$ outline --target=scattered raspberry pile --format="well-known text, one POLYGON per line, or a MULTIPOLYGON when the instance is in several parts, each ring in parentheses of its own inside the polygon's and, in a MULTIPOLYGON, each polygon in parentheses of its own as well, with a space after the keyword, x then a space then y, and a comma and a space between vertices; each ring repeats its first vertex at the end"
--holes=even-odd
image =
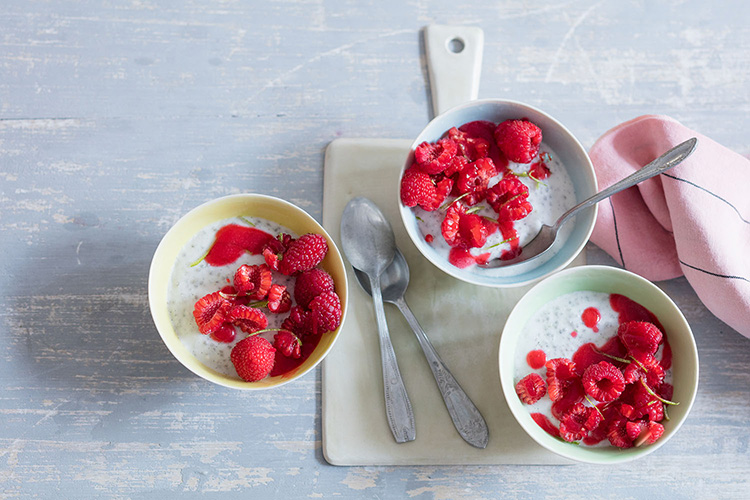
POLYGON ((548 433, 569 442, 581 442, 591 446, 607 438, 612 445, 622 448, 651 444, 662 436, 664 428, 661 422, 666 418, 665 405, 678 404, 671 401, 674 387, 664 381, 666 368, 654 357, 664 338, 662 332, 652 323, 640 321, 628 321, 620 325, 616 334, 599 349, 593 344, 586 344, 576 352, 572 360, 561 358, 552 359, 546 362, 546 382, 538 373, 530 373, 516 384, 516 393, 523 403, 532 405, 546 395, 552 400, 552 415, 560 421, 558 428, 542 413, 533 413, 532 418, 548 433))
MULTIPOLYGON (((504 242, 510 243, 511 249, 504 252, 500 258, 511 259, 520 253, 517 235, 513 227, 513 222, 524 218, 533 210, 528 200, 529 190, 508 166, 508 160, 526 164, 535 161, 524 174, 538 181, 549 176, 550 172, 543 159, 538 155, 543 132, 529 120, 508 120, 498 124, 486 121, 476 121, 448 130, 444 137, 434 143, 423 142, 416 148, 413 163, 403 174, 400 191, 401 201, 407 207, 420 207, 427 211, 446 210, 440 232, 452 249, 450 261, 461 268, 477 260, 470 255, 469 249, 483 247, 489 235, 498 230, 502 232, 504 242), (490 207, 496 213, 496 217, 484 217, 474 213, 484 207, 490 207)), ((424 238, 431 243, 433 235, 427 234, 424 238)))
POLYGON ((231 360, 239 376, 250 383, 265 378, 274 367, 277 352, 286 357, 298 359, 302 357, 301 347, 304 338, 335 330, 340 324, 342 312, 340 299, 336 293, 333 280, 327 272, 317 267, 326 255, 329 247, 324 236, 310 233, 295 239, 286 233, 266 242, 261 252, 266 263, 258 265, 242 265, 235 272, 232 284, 203 297, 196 302, 193 313, 200 332, 218 342, 230 343, 235 340, 237 328, 249 336, 236 344, 231 352, 231 360), (274 314, 289 313, 275 335, 273 344, 257 334, 269 332, 266 312, 274 314), (273 282, 273 272, 295 277, 295 286, 291 293, 285 286, 273 282), (293 306, 292 293, 296 302, 293 306))

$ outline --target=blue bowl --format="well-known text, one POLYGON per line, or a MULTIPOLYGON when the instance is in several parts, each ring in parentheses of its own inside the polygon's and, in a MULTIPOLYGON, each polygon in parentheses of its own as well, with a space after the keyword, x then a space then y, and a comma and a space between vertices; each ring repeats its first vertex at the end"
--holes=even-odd
MULTIPOLYGON (((404 170, 413 164, 415 148, 424 141, 431 142, 437 141, 452 127, 458 127, 471 121, 484 120, 497 123, 510 119, 528 119, 540 127, 543 133, 543 141, 554 151, 565 167, 574 185, 577 202, 583 201, 598 191, 594 169, 586 150, 565 126, 541 110, 517 101, 494 99, 485 99, 468 102, 453 108, 434 118, 419 135, 413 143, 399 179, 399 187, 404 170)), ((450 275, 465 282, 488 287, 513 287, 527 284, 545 277, 567 266, 582 250, 590 237, 596 218, 596 206, 584 211, 565 224, 574 226, 565 242, 557 242, 547 255, 531 261, 493 269, 486 269, 475 266, 463 269, 454 266, 425 241, 419 229, 417 219, 411 208, 399 203, 400 213, 409 236, 421 253, 438 268, 450 275)), ((544 221, 551 226, 555 221, 544 221)))

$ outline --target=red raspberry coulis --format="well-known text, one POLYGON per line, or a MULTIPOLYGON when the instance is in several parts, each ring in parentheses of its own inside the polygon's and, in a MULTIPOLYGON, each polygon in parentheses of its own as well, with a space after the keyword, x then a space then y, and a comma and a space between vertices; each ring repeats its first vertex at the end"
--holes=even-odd
POLYGON ((252 254, 260 254, 263 248, 273 236, 261 230, 250 227, 234 224, 230 224, 223 227, 217 231, 215 240, 210 250, 205 258, 206 263, 212 266, 220 266, 229 264, 235 262, 244 252, 248 252, 252 254))
POLYGON ((599 332, 598 326, 597 326, 601 318, 599 310, 593 307, 589 307, 583 311, 581 318, 585 325, 590 328, 595 332, 599 332))
POLYGON ((481 138, 485 140, 489 143, 489 148, 488 155, 495 165, 498 172, 502 171, 508 166, 509 162, 497 146, 494 136, 494 131, 498 124, 492 122, 479 120, 467 123, 459 127, 460 131, 465 132, 468 136, 481 138))

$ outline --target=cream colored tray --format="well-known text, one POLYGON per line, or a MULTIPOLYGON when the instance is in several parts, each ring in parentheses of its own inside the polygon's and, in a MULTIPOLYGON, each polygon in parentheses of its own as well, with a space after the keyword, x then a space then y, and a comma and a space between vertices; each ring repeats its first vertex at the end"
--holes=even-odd
MULTIPOLYGON (((322 441, 325 460, 335 465, 519 464, 561 464, 569 462, 540 447, 517 424, 505 402, 499 382, 498 350, 501 331, 511 309, 530 286, 513 289, 492 289, 470 285, 448 276, 422 257, 407 235, 398 213, 397 180, 411 141, 374 139, 337 139, 328 146, 325 159, 323 211, 323 226, 340 243, 340 218, 347 201, 356 196, 366 196, 375 202, 387 216, 394 230, 397 243, 410 265, 411 280, 406 299, 444 361, 483 415, 490 430, 489 444, 485 450, 476 449, 464 442, 455 430, 416 338, 396 308, 386 303, 386 313, 393 344, 415 415, 417 438, 412 443, 398 444, 394 441, 385 416, 381 366, 374 311, 371 299, 359 286, 347 262, 350 293, 348 315, 335 345, 322 364, 322 441)), ((584 264, 583 255, 573 265, 584 264)))

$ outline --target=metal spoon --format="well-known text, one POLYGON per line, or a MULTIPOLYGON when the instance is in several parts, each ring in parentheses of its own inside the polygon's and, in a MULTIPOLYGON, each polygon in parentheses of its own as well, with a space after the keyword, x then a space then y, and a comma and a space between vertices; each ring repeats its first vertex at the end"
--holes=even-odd
POLYGON ((590 207, 607 198, 619 192, 666 171, 677 165, 689 156, 694 150, 697 144, 697 138, 692 138, 671 149, 653 161, 627 177, 603 190, 575 206, 566 212, 551 226, 543 224, 539 232, 530 242, 523 246, 521 254, 515 258, 507 260, 495 259, 484 264, 480 264, 480 267, 489 268, 503 267, 531 260, 540 256, 546 252, 553 246, 561 226, 580 211, 590 207))
MULTIPOLYGON (((452 375, 439 356, 404 299, 405 294, 409 281, 409 267, 402 253, 396 248, 395 256, 391 264, 386 268, 381 277, 382 296, 384 301, 393 304, 400 310, 415 333, 434 376, 451 418, 459 434, 467 443, 478 448, 484 448, 488 445, 489 435, 487 424, 479 411, 452 375)), ((372 294, 369 282, 365 273, 354 268, 355 274, 361 286, 368 294, 372 294)))
POLYGON ((414 440, 416 436, 415 421, 410 401, 399 370, 394 350, 390 340, 381 293, 380 275, 391 263, 396 252, 395 239, 389 223, 377 206, 367 198, 358 197, 349 201, 342 214, 341 227, 342 248, 352 266, 365 273, 374 292, 372 296, 376 314, 380 344, 386 412, 389 425, 396 441, 402 443, 414 440))

